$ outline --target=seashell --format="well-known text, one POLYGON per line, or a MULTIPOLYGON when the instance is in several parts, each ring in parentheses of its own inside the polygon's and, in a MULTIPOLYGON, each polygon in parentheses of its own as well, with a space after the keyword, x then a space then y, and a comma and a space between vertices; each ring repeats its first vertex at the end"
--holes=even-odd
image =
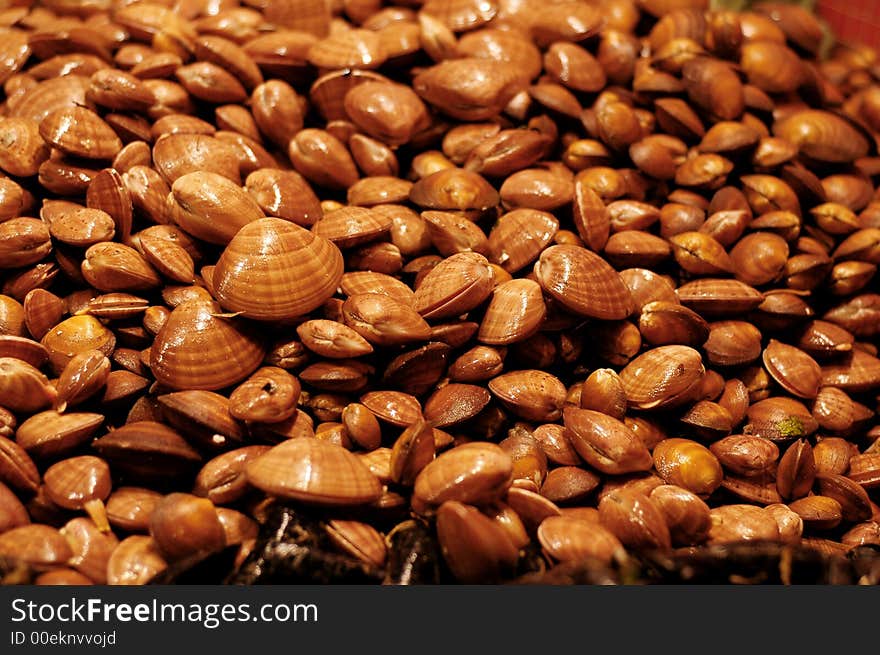
POLYGON ((763 508, 744 504, 731 504, 710 509, 711 521, 708 540, 708 544, 726 544, 753 541, 777 541, 779 537, 779 529, 774 517, 763 508))
POLYGON ((852 399, 843 391, 835 387, 826 386, 819 389, 811 412, 821 428, 835 432, 845 431, 852 427, 854 420, 854 407, 852 399))
POLYGON ((759 232, 745 236, 730 250, 730 258, 733 264, 733 271, 738 280, 753 286, 760 286, 775 281, 781 276, 789 255, 789 246, 781 236, 768 232, 759 232))
POLYGON ((27 266, 37 263, 52 251, 52 244, 47 226, 41 221, 35 218, 19 217, 0 222, 0 270, 27 266))
POLYGON ((311 232, 317 236, 334 243, 338 248, 345 249, 364 244, 378 239, 390 231, 392 223, 390 218, 384 215, 375 213, 366 207, 346 206, 325 213, 323 217, 311 226, 311 232))
POLYGON ((508 409, 527 421, 547 422, 557 420, 561 415, 567 391, 561 381, 555 376, 540 370, 518 370, 502 374, 494 378, 488 383, 489 389, 508 409))
POLYGON ((431 394, 426 401, 423 412, 424 418, 434 427, 443 428, 463 422, 475 417, 484 409, 491 399, 489 392, 483 388, 475 385, 458 383, 449 383, 431 394))
POLYGON ((324 357, 337 358, 348 358, 368 354, 373 351, 373 347, 358 333, 343 323, 322 319, 304 321, 297 328, 297 332, 306 347, 324 357))
POLYGON ((682 69, 682 78, 690 99, 696 104, 722 120, 737 120, 742 114, 745 106, 743 86, 738 76, 730 65, 725 62, 707 57, 695 57, 685 63, 682 69))
POLYGON ((552 214, 537 210, 521 208, 505 213, 497 221, 488 237, 488 246, 492 261, 498 264, 506 271, 512 274, 531 264, 554 238, 559 228, 559 222, 552 214))
POLYGON ((415 76, 412 82, 414 91, 423 99, 451 117, 465 121, 480 121, 490 119, 498 115, 512 98, 525 87, 525 82, 519 71, 508 63, 472 57, 445 60, 424 70, 415 76))
POLYGON ((107 563, 107 584, 114 585, 138 585, 145 584, 155 577, 163 573, 168 567, 168 563, 161 555, 157 545, 152 537, 141 535, 131 535, 122 540, 111 554, 107 563))
POLYGON ((718 366, 732 366, 750 363, 757 359, 762 353, 762 336, 760 330, 750 323, 742 321, 727 320, 715 322, 710 325, 709 335, 703 346, 709 363, 718 366))
POLYGON ((596 411, 574 407, 566 407, 563 413, 563 418, 570 442, 581 457, 594 468, 606 474, 619 474, 650 470, 653 463, 650 453, 640 439, 622 421, 596 411))
POLYGON ((391 83, 369 81, 353 87, 345 94, 344 103, 346 112, 354 124, 367 134, 390 146, 398 146, 408 142, 416 134, 430 125, 430 119, 422 101, 414 91, 407 86, 391 83))
POLYGON ((245 187, 265 214, 291 221, 303 227, 310 227, 324 215, 319 200, 303 177, 295 171, 263 168, 253 172, 246 178, 245 187))
POLYGON ((309 63, 321 70, 356 69, 372 69, 377 68, 383 64, 387 58, 387 54, 382 46, 379 36, 373 31, 362 29, 351 29, 338 34, 331 34, 317 42, 308 49, 307 59, 309 63))
POLYGON ((440 320, 465 314, 483 303, 492 292, 495 286, 495 277, 485 257, 477 253, 465 252, 453 255, 443 260, 425 275, 415 292, 413 299, 413 309, 428 320, 440 320))
POLYGON ((424 345, 403 353, 392 360, 385 369, 382 379, 383 385, 393 388, 405 388, 412 393, 421 394, 434 388, 446 371, 448 362, 448 357, 451 346, 439 341, 432 341, 424 345))
POLYGON ((196 389, 215 390, 230 386, 243 380, 259 366, 265 354, 265 347, 254 335, 229 318, 221 318, 217 304, 201 301, 188 301, 179 305, 172 311, 164 325, 157 335, 150 351, 150 368, 158 381, 172 389, 196 389))
POLYGON ((229 243, 218 261, 213 277, 213 292, 224 308, 258 320, 285 320, 306 314, 324 303, 336 290, 343 273, 342 253, 330 242, 290 222, 275 218, 263 218, 244 226, 229 243))
POLYGON ((20 425, 16 433, 16 443, 29 454, 41 458, 56 458, 70 453, 90 439, 104 421, 104 416, 100 414, 80 412, 69 412, 62 414, 53 410, 47 410, 32 415, 20 425))
POLYGON ((788 397, 769 397, 758 401, 749 406, 747 410, 748 421, 742 430, 746 434, 751 434, 764 437, 774 441, 784 441, 803 437, 814 433, 818 428, 818 424, 803 403, 788 397))
POLYGON ((616 558, 624 556, 624 547, 616 536, 601 524, 587 521, 573 516, 549 516, 539 523, 537 537, 543 549, 553 560, 561 562, 593 560, 609 564, 616 558))
POLYGON ((869 143, 863 133, 844 118, 828 111, 808 109, 793 114, 779 120, 773 126, 773 134, 798 146, 803 154, 820 161, 834 163, 848 162, 868 154, 869 143))
POLYGON ((152 235, 140 235, 138 241, 139 248, 147 262, 153 266, 160 274, 173 281, 183 284, 192 283, 195 277, 194 262, 185 248, 171 240, 152 235))
POLYGON ((75 74, 70 74, 42 81, 21 95, 9 108, 9 116, 27 118, 39 124, 48 115, 54 111, 64 108, 77 107, 89 107, 93 105, 86 100, 86 92, 89 87, 89 78, 75 74))
POLYGON ((358 293, 349 297, 342 306, 342 316, 345 323, 372 344, 380 346, 402 344, 427 340, 431 335, 431 328, 414 309, 394 298, 380 293, 358 293))
POLYGON ((43 373, 29 363, 13 357, 0 357, 0 370, 2 374, 0 384, 0 405, 14 412, 33 412, 48 407, 55 401, 57 394, 55 389, 43 373))
POLYGON ((70 360, 61 373, 56 385, 57 391, 57 398, 55 402, 55 409, 61 411, 66 407, 74 406, 93 396, 103 388, 107 381, 111 367, 110 360, 102 352, 95 350, 80 352, 70 360))
POLYGON ((41 164, 50 158, 50 147, 40 135, 38 123, 28 118, 12 117, 3 121, 4 136, 0 143, 0 169, 13 176, 28 177, 36 175, 41 164))
POLYGON ((340 286, 342 293, 349 296, 361 293, 378 293, 390 296, 406 304, 411 304, 414 293, 406 284, 396 278, 386 274, 369 271, 350 271, 343 274, 340 286))
POLYGON ((711 316, 737 316, 756 308, 763 302, 763 294, 752 287, 737 280, 729 280, 713 278, 703 278, 680 285, 675 292, 682 304, 689 307, 704 317, 711 316))
POLYGON ((510 574, 517 560, 517 549, 503 526, 483 514, 477 508, 455 501, 447 501, 440 506, 437 512, 437 530, 441 551, 447 566, 457 581, 464 584, 497 583, 510 574))
POLYGON ((768 372, 785 390, 794 395, 803 398, 815 398, 818 392, 822 375, 822 371, 819 365, 807 354, 798 348, 786 344, 775 339, 771 339, 763 353, 763 362, 768 372))
POLYGON ((288 145, 288 155, 296 170, 312 183, 335 189, 346 189, 354 184, 360 177, 354 161, 345 145, 329 132, 312 128, 305 128, 297 133, 288 145))
POLYGON ((380 419, 398 427, 407 427, 422 418, 422 407, 418 399, 407 393, 396 391, 371 391, 360 397, 360 402, 364 405, 380 419))
POLYGON ((853 349, 852 353, 839 363, 828 364, 822 367, 822 377, 819 386, 835 386, 846 392, 857 393, 874 389, 880 387, 880 359, 868 353, 858 349, 853 349))
POLYGON ((795 52, 781 43, 766 40, 746 43, 742 46, 740 58, 740 65, 747 78, 749 83, 760 89, 769 93, 787 93, 794 92, 805 81, 806 71, 801 60, 795 52))
POLYGON ((0 556, 9 561, 22 563, 37 571, 44 571, 57 568, 68 562, 73 554, 66 539, 54 528, 47 525, 34 523, 13 528, 3 533, 0 537, 0 556))
POLYGON ((497 286, 493 292, 492 297, 481 322, 477 338, 480 342, 496 345, 506 345, 527 339, 537 332, 546 315, 546 309, 540 285, 530 279, 514 279, 497 286))
POLYGON ((82 274, 87 283, 98 290, 110 292, 131 292, 151 289, 161 285, 161 281, 156 272, 140 253, 129 246, 112 242, 101 242, 90 246, 86 251, 81 267, 82 274))
POLYGON ((459 213, 440 211, 424 211, 421 216, 432 244, 440 254, 447 257, 459 253, 471 251, 488 256, 490 247, 486 235, 478 225, 459 213))
MULTIPOLYGON (((40 339, 53 327, 60 322, 66 311, 66 306, 64 301, 54 294, 44 289, 33 289, 25 296, 23 304, 25 324, 30 334, 36 339, 40 339)), ((31 361, 22 354, 15 355, 37 366, 45 362, 47 356, 45 351, 31 361)))
POLYGON ((381 484, 360 459, 340 446, 319 439, 301 438, 284 442, 248 462, 244 469, 249 483, 264 492, 285 499, 295 500, 309 504, 337 506, 359 505, 370 503, 378 499, 382 492, 381 484))
POLYGON ((113 130, 94 112, 84 107, 75 106, 57 109, 47 114, 39 123, 40 135, 47 144, 70 155, 91 159, 112 160, 122 148, 122 142, 113 130))
POLYGON ((418 506, 426 508, 439 506, 448 501, 454 501, 481 504, 493 502, 503 497, 512 481, 513 464, 509 455, 496 444, 481 442, 472 442, 445 451, 423 468, 416 478, 413 490, 413 500, 418 506))
POLYGON ((618 538, 623 545, 630 549, 639 550, 670 549, 671 545, 671 536, 663 513, 657 504, 645 494, 631 489, 621 488, 613 491, 602 497, 599 503, 599 522, 618 538))
POLYGON ((695 346, 701 346, 707 339, 710 333, 709 325, 695 312, 679 304, 662 301, 654 301, 643 306, 639 318, 639 329, 644 341, 653 345, 665 345, 674 344, 695 346))
POLYGON ((626 392, 628 402, 633 408, 646 409, 676 406, 693 399, 702 381, 704 369, 699 352, 688 346, 670 345, 657 347, 646 351, 634 359, 621 370, 619 376, 626 392))
POLYGON ((45 334, 40 343, 45 347, 48 353, 50 365, 55 373, 60 375, 67 364, 73 357, 79 353, 92 350, 97 350, 108 356, 113 352, 116 344, 116 339, 113 333, 94 317, 87 315, 71 316, 55 326, 45 334))
POLYGON ((481 176, 477 173, 466 170, 453 168, 442 170, 419 179, 410 189, 409 200, 422 208, 442 210, 485 210, 497 205, 499 201, 498 192, 481 176))
POLYGON ((212 136, 196 134, 171 134, 160 137, 153 146, 152 154, 155 168, 167 184, 171 185, 179 178, 189 173, 200 172, 214 173, 227 178, 236 184, 242 183, 236 151, 232 145, 212 136))
POLYGON ((568 310, 580 315, 608 320, 623 319, 633 312, 633 298, 617 272, 599 256, 583 248, 567 245, 555 245, 544 250, 534 268, 536 278, 543 290, 568 310))
POLYGON ((227 245, 242 227, 263 217, 263 212, 254 199, 236 183, 221 175, 208 171, 196 171, 179 176, 171 185, 171 194, 174 202, 172 216, 174 221, 186 232, 197 238, 214 244, 227 245))

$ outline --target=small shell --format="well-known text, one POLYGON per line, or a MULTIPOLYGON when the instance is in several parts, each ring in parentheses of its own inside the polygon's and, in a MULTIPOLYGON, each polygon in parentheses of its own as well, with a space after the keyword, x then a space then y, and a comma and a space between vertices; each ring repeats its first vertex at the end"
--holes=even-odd
POLYGON ((437 320, 454 317, 466 313, 481 304, 489 296, 495 285, 495 278, 486 258, 479 254, 466 252, 454 255, 444 260, 427 273, 416 290, 412 307, 426 319, 437 320))
POLYGON ((554 560, 562 562, 593 559, 609 565, 615 557, 623 556, 624 546, 614 534, 598 523, 593 523, 579 518, 566 516, 549 516, 540 523, 537 533, 537 537, 544 551, 554 560))
POLYGON ((78 353, 93 350, 97 350, 108 356, 112 353, 116 345, 116 336, 98 320, 92 316, 87 315, 71 316, 55 326, 41 338, 41 343, 46 349, 49 355, 49 361, 56 374, 60 375, 67 364, 78 353))
POLYGON ((91 286, 102 291, 113 292, 130 292, 151 289, 162 285, 157 273, 141 254, 129 246, 111 242, 101 242, 87 248, 81 267, 82 275, 91 286))
POLYGON ((818 392, 822 376, 822 372, 818 364, 811 357, 801 350, 772 338, 763 352, 763 360, 768 372, 786 391, 802 398, 815 398, 818 392))
POLYGON ((195 237, 214 244, 227 245, 242 227, 263 217, 263 212, 254 199, 236 183, 221 175, 213 172, 201 170, 182 175, 173 182, 171 189, 173 202, 172 207, 172 219, 185 231, 195 237))
POLYGON ((845 118, 831 112, 814 109, 807 109, 788 116, 776 122, 773 126, 773 134, 799 146, 802 153, 819 161, 837 163, 848 162, 868 154, 869 144, 865 136, 845 118))
POLYGON ((39 124, 40 134, 48 144, 70 155, 92 159, 112 160, 122 148, 122 142, 113 130, 94 112, 84 107, 66 107, 49 112, 39 124))
POLYGON ((620 378, 626 392, 628 403, 635 408, 644 409, 675 406, 691 400, 702 382, 704 369, 699 352, 687 346, 670 345, 658 347, 647 351, 630 362, 620 373, 620 378))
POLYGON ((512 274, 534 262, 541 252, 554 238, 559 228, 559 221, 551 213, 530 209, 516 209, 501 216, 488 236, 488 245, 492 261, 498 264, 506 271, 512 274))
POLYGON ((506 345, 526 339, 537 332, 546 315, 546 309, 540 286, 534 281, 527 279, 515 279, 504 283, 495 288, 492 297, 481 322, 478 337, 480 342, 496 345, 506 345))
POLYGON ((477 504, 487 503, 501 499, 512 481, 513 464, 508 454, 495 444, 474 442, 458 446, 441 454, 421 470, 415 481, 412 499, 423 506, 438 506, 447 501, 452 500, 477 504))
POLYGON ((338 358, 348 358, 368 354, 374 350, 370 343, 354 330, 343 323, 321 319, 302 322, 297 328, 297 333, 305 346, 323 357, 338 358))
POLYGON ((423 413, 424 418, 437 428, 443 428, 463 422, 475 417, 489 403, 491 396, 485 388, 474 385, 458 383, 450 383, 436 390, 425 402, 423 413))
POLYGON ((239 382, 249 375, 259 366, 265 354, 265 347, 256 337, 240 328, 234 320, 219 317, 219 306, 202 301, 190 301, 181 304, 172 311, 165 324, 159 332, 150 350, 150 368, 158 381, 174 389, 219 389, 239 382))
POLYGON ((431 328, 420 315, 409 306, 389 296, 377 293, 358 293, 348 298, 343 305, 342 311, 345 324, 352 328, 372 344, 384 346, 422 341, 426 341, 431 335, 431 328))
POLYGON ((338 248, 328 241, 290 222, 275 218, 265 218, 250 223, 240 230, 225 249, 218 262, 212 278, 214 293, 223 308, 260 320, 285 320, 306 314, 322 304, 335 293, 343 272, 342 256, 338 248))
POLYGON ((322 218, 323 214, 319 200, 306 180, 297 172, 278 169, 262 168, 251 173, 245 181, 245 187, 263 211, 268 215, 291 221, 303 227, 309 227, 322 218))
POLYGON ((601 257, 583 248, 569 245, 555 245, 544 250, 534 268, 536 278, 544 290, 567 309, 577 314, 607 320, 624 319, 632 312, 634 304, 631 294, 616 271, 601 257))
POLYGON ((496 377, 489 382, 489 389, 509 409, 526 420, 544 422, 553 421, 560 418, 566 395, 566 388, 557 377, 540 370, 517 370, 496 377))
POLYGON ((653 462, 649 451, 635 433, 630 430, 622 421, 596 411, 571 407, 567 407, 563 414, 565 426, 569 433, 569 439, 575 449, 586 462, 599 471, 609 474, 619 474, 650 470, 653 462))
POLYGON ((383 490, 379 481, 356 456, 337 445, 317 439, 302 438, 290 440, 276 446, 248 463, 245 470, 249 483, 269 494, 310 504, 325 505, 357 505, 369 503, 378 499, 383 490))

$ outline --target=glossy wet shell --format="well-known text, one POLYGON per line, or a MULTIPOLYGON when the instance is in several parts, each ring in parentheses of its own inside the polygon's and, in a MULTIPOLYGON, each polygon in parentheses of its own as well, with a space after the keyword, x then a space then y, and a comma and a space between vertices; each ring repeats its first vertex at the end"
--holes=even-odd
POLYGON ((377 500, 382 492, 381 484, 361 460, 340 446, 322 440, 310 438, 297 438, 280 444, 246 464, 246 473, 249 483, 267 493, 281 498, 319 505, 360 505, 377 500))
POLYGON ((174 389, 193 389, 216 390, 238 383, 252 373, 261 363, 265 354, 265 347, 258 338, 240 327, 241 323, 229 318, 220 318, 221 311, 218 305, 201 301, 187 301, 174 309, 159 332, 150 350, 150 368, 158 381, 174 389))
POLYGON ((221 255, 212 278, 215 295, 224 308, 258 320, 285 320, 306 314, 322 304, 335 293, 343 272, 342 256, 338 248, 329 241, 287 221, 274 218, 266 218, 250 223, 239 231, 221 255))
POLYGON ((536 279, 544 290, 568 310, 580 315, 607 320, 619 320, 627 317, 635 309, 631 294, 617 272, 601 257, 581 247, 568 245, 555 245, 544 250, 534 268, 536 279))
POLYGON ((685 346, 663 346, 649 350, 635 358, 620 371, 620 378, 627 396, 628 403, 634 408, 647 409, 679 405, 691 399, 701 383, 704 370, 700 353, 692 348, 685 346))

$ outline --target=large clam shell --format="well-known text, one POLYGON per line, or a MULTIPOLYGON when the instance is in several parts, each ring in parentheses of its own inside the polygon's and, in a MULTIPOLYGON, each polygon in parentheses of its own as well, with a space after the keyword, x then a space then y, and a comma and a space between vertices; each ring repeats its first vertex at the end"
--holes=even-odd
POLYGON ((358 457, 338 445, 318 439, 303 437, 283 442, 248 463, 245 469, 248 481, 254 486, 274 496, 319 505, 355 505, 369 503, 378 499, 382 493, 382 487, 378 479, 358 457))
POLYGON ((627 400, 630 406, 637 409, 647 409, 676 406, 693 399, 701 384, 705 370, 699 352, 687 346, 669 345, 650 349, 634 359, 620 371, 619 377, 627 396, 627 400))
POLYGON ((466 313, 481 304, 491 293, 495 286, 495 279, 492 269, 484 256, 474 252, 463 252, 451 256, 441 262, 425 275, 417 289, 413 301, 413 308, 426 319, 435 320, 450 318, 466 313))
POLYGON ((343 275, 343 260, 340 250, 328 240, 285 220, 274 218, 264 218, 250 223, 241 229, 228 245, 219 259, 212 278, 214 292, 220 304, 229 310, 257 320, 284 320, 304 315, 320 306, 334 294, 343 275))
POLYGON ((481 322, 477 340, 484 343, 496 345, 506 345, 527 339, 538 330, 546 315, 546 306, 544 302, 540 285, 529 279, 512 279, 498 286, 495 290, 481 322))
POLYGON ((150 367, 157 380, 166 386, 176 389, 195 389, 216 390, 241 382, 259 366, 265 354, 264 345, 253 335, 241 328, 234 320, 218 316, 221 308, 213 303, 195 300, 185 302, 174 309, 159 332, 150 350, 150 367))
POLYGON ((797 145, 804 154, 817 160, 834 163, 846 163, 868 154, 869 142, 862 132, 845 119, 831 112, 813 109, 809 109, 787 116, 773 125, 773 134, 797 145))
POLYGON ((536 279, 546 292, 568 310, 580 315, 607 320, 620 320, 630 315, 634 309, 634 302, 631 294, 618 273, 600 256, 582 247, 571 245, 555 245, 544 250, 534 268, 536 279))

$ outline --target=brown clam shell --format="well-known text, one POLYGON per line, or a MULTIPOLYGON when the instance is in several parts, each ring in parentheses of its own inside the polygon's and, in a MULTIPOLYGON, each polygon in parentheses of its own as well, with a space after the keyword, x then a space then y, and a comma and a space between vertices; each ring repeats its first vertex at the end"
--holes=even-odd
POLYGON ((481 342, 494 345, 506 345, 527 339, 537 332, 546 315, 546 306, 544 302, 540 285, 533 280, 525 279, 513 279, 496 287, 482 320, 477 338, 481 342))
POLYGON ((413 309, 428 320, 440 320, 450 318, 464 314, 478 306, 491 294, 495 286, 495 276, 485 256, 472 252, 463 252, 448 257, 427 273, 420 283, 413 298, 413 309))
POLYGON ((275 218, 264 218, 250 223, 241 229, 227 246, 217 263, 212 278, 213 290, 220 304, 227 309, 258 320, 284 320, 304 315, 321 305, 335 293, 343 272, 342 256, 338 248, 329 241, 290 222, 275 218))
POLYGON ((252 373, 261 363, 265 354, 265 347, 255 336, 245 331, 232 319, 221 317, 219 305, 202 301, 189 301, 181 304, 172 311, 156 338, 150 350, 150 367, 156 379, 166 386, 176 389, 195 389, 216 390, 238 383, 252 373))
POLYGON ((228 244, 241 228, 250 223, 263 217, 263 212, 255 200, 235 182, 220 174, 205 170, 200 170, 178 176, 171 185, 172 217, 177 225, 189 234, 208 243, 224 245, 228 244))
POLYGON ((688 346, 670 345, 657 347, 645 352, 634 359, 621 370, 619 376, 626 392, 628 403, 634 408, 645 409, 676 406, 693 399, 701 384, 705 369, 699 352, 688 346))
POLYGON ((372 502, 378 499, 382 492, 381 484, 360 459, 340 446, 319 439, 309 438, 289 439, 248 462, 245 471, 249 483, 271 495, 317 505, 358 505, 372 502))
POLYGON ((763 352, 763 362, 768 372, 785 390, 794 395, 803 398, 815 398, 818 392, 823 373, 818 363, 804 351, 772 338, 763 352))
POLYGON ((555 376, 540 370, 518 370, 502 374, 492 379, 488 385, 491 392, 507 407, 516 414, 526 420, 544 422, 557 420, 561 416, 566 394, 566 389, 560 380, 555 376))
POLYGON ((578 246, 566 245, 555 245, 544 250, 534 267, 535 277, 545 292, 567 309, 580 315, 608 320, 625 319, 634 309, 633 298, 617 272, 603 259, 594 253, 578 246))
POLYGON ((653 464, 650 453, 638 436, 621 421, 605 414, 591 410, 572 407, 566 407, 563 413, 564 422, 569 435, 569 439, 580 456, 594 468, 604 473, 612 475, 650 470, 653 464))
POLYGON ((815 109, 809 109, 792 114, 778 121, 773 125, 773 134, 797 145, 805 155, 821 161, 835 163, 847 162, 866 155, 869 149, 869 143, 863 134, 844 118, 831 112, 815 109))

